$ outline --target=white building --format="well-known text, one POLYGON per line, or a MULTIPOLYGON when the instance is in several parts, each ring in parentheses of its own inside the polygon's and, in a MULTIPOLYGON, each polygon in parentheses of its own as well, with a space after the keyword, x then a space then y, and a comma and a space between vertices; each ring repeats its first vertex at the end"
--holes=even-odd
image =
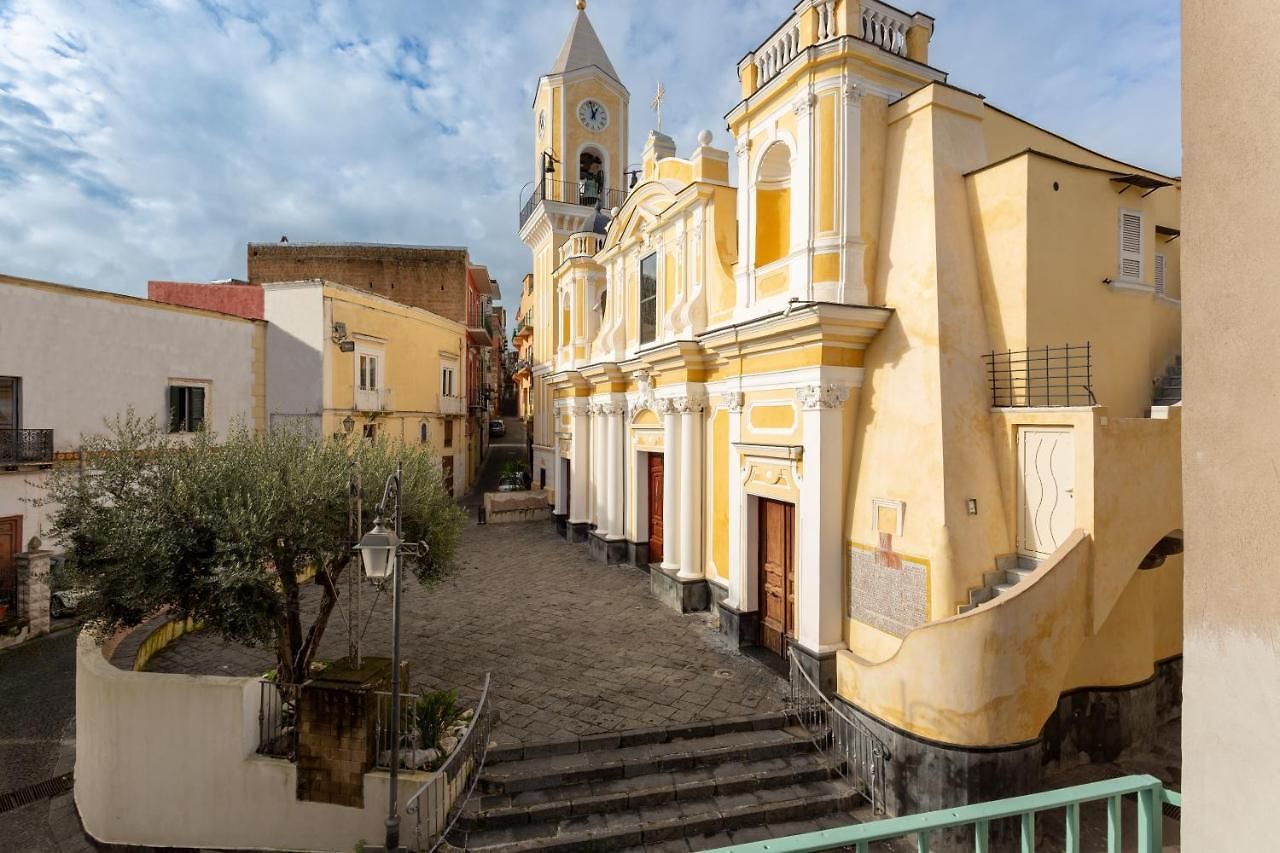
POLYGON ((15 573, 13 554, 23 552, 32 537, 46 535, 49 510, 30 504, 54 464, 75 464, 83 435, 105 432, 106 422, 130 408, 175 434, 190 433, 204 425, 222 434, 238 421, 260 429, 265 411, 265 323, 209 311, 154 302, 143 299, 0 275, 0 604, 12 599, 15 573))

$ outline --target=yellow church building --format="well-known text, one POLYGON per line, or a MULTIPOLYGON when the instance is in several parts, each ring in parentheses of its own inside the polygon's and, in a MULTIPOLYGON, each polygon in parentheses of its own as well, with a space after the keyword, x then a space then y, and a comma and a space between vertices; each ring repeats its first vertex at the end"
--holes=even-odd
POLYGON ((1180 706, 1181 594, 1179 180, 1106 157, 998 109, 928 64, 934 19, 871 0, 804 0, 737 65, 742 97, 725 115, 731 144, 719 148, 705 131, 684 157, 668 135, 650 132, 636 181, 626 179, 629 95, 579 3, 569 36, 534 100, 533 190, 520 211, 520 236, 532 251, 530 392, 534 414, 534 478, 545 477, 562 531, 608 563, 648 568, 655 595, 682 611, 714 609, 729 640, 791 659, 885 747, 888 810, 903 813, 986 799, 1035 786, 1044 767, 1108 759, 1143 742, 1180 706))

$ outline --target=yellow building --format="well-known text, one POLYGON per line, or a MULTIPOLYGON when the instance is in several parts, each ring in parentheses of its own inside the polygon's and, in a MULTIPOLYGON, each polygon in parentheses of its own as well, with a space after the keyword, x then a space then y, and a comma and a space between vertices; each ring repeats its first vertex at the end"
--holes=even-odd
POLYGON ((1110 759, 1122 748, 1141 743, 1180 702, 1181 606, 1180 405, 1179 180, 1108 158, 993 107, 927 64, 934 19, 871 0, 803 0, 769 38, 738 63, 742 99, 727 112, 732 154, 703 132, 686 158, 663 133, 650 133, 637 186, 622 192, 628 97, 580 5, 567 42, 534 98, 535 188, 521 212, 521 235, 533 256, 535 466, 547 469, 561 528, 605 561, 647 567, 655 594, 681 611, 714 608, 729 639, 785 656, 843 703, 888 753, 888 807, 902 813, 991 798, 1036 785, 1042 765, 1110 759))
POLYGON ((265 318, 267 322, 267 408, 269 425, 301 424, 317 435, 354 434, 368 438, 381 437, 430 445, 438 455, 444 476, 457 498, 468 490, 468 448, 465 433, 467 370, 466 346, 467 328, 461 323, 366 292, 325 280, 263 284, 265 318))
POLYGON ((533 310, 535 298, 533 288, 533 274, 527 274, 522 281, 520 301, 518 307, 512 341, 516 359, 513 367, 512 380, 516 386, 517 402, 517 415, 523 419, 531 418, 533 414, 532 368, 534 352, 533 341, 533 310))

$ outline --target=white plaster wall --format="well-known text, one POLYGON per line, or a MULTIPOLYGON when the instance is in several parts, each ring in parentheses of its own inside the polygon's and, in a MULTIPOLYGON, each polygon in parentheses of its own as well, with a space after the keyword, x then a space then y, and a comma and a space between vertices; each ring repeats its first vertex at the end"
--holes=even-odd
MULTIPOLYGON (((296 765, 256 755, 259 692, 258 679, 137 673, 113 668, 90 637, 81 636, 77 647, 75 800, 86 830, 100 842, 190 848, 351 851, 360 840, 377 845, 384 839, 388 778, 382 773, 366 773, 363 809, 296 801, 296 765)), ((429 779, 428 774, 402 774, 401 797, 407 798, 429 779)), ((402 842, 408 847, 413 841, 413 817, 402 813, 402 842)), ((424 824, 436 816, 424 813, 424 824)))
POLYGON ((27 544, 33 536, 40 536, 48 547, 49 537, 45 535, 50 508, 33 506, 31 501, 44 496, 40 485, 47 480, 48 474, 44 471, 38 470, 0 471, 0 516, 18 515, 23 516, 21 550, 25 550, 27 544))
POLYGON ((55 451, 75 451, 83 434, 103 433, 104 422, 132 406, 139 415, 167 420, 167 389, 171 379, 200 380, 211 384, 207 399, 208 424, 217 432, 225 432, 237 418, 253 426, 254 348, 255 322, 238 318, 159 305, 142 300, 105 296, 72 288, 31 286, 0 281, 0 374, 22 377, 23 428, 54 429, 55 451))
POLYGON ((322 282, 317 281, 264 285, 264 317, 269 324, 267 334, 267 424, 273 426, 305 416, 313 416, 317 427, 325 406, 324 343, 329 334, 325 311, 322 282))

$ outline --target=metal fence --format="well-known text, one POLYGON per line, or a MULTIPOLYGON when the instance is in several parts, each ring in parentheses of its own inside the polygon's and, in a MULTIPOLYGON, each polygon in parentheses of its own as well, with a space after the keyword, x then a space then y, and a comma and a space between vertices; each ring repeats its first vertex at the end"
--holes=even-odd
MULTIPOLYGON (((391 732, 392 713, 392 694, 388 692, 375 692, 375 720, 374 724, 375 744, 375 767, 382 769, 390 769, 392 741, 391 732)), ((415 714, 417 695, 411 692, 403 692, 400 697, 400 706, 397 730, 400 743, 400 757, 402 766, 408 761, 410 768, 413 764, 411 752, 415 749, 417 726, 415 714)))
POLYGON ((52 462, 54 457, 53 429, 12 429, 0 429, 0 465, 35 464, 52 462))
POLYGON ((486 761, 491 731, 495 721, 490 698, 491 674, 486 673, 481 694, 470 723, 454 752, 449 756, 436 775, 413 794, 406 803, 406 812, 414 817, 414 851, 434 851, 444 843, 475 788, 486 761), (424 825, 424 812, 429 816, 441 815, 436 826, 424 825), (424 837, 429 846, 424 848, 424 837))
POLYGON ((874 814, 883 814, 885 810, 886 780, 885 765, 890 756, 888 749, 868 728, 840 711, 819 689, 801 665, 795 651, 791 650, 788 655, 790 668, 789 685, 786 709, 808 733, 821 753, 848 782, 872 804, 874 814))
POLYGON ((259 754, 286 759, 290 761, 296 761, 299 684, 283 684, 263 679, 260 683, 259 726, 259 745, 257 750, 259 754))
POLYGON ((522 228, 539 203, 545 200, 592 207, 600 206, 607 211, 622 205, 627 195, 628 190, 613 188, 598 189, 589 181, 559 181, 545 180, 535 187, 520 209, 519 224, 522 228))
POLYGON ((983 356, 986 365, 993 407, 1039 407, 1092 406, 1097 404, 1092 389, 1091 341, 1084 344, 1068 344, 1031 349, 989 353, 983 356))

